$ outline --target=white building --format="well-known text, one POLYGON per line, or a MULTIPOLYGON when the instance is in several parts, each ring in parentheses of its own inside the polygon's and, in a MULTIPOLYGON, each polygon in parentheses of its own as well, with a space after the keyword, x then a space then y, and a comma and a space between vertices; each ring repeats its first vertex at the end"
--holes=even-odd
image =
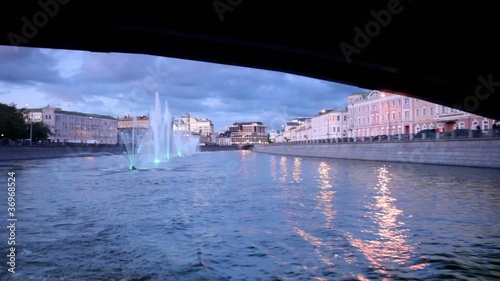
POLYGON ((199 119, 193 118, 195 122, 190 123, 190 131, 197 133, 201 136, 206 137, 212 136, 214 133, 214 127, 212 121, 206 118, 203 118, 199 119))
POLYGON ((47 106, 41 109, 26 109, 29 117, 34 122, 43 122, 49 128, 51 132, 48 139, 52 142, 75 143, 100 144, 116 144, 118 140, 117 129, 118 126, 116 118, 110 116, 77 112, 71 111, 65 111, 60 108, 47 106))
POLYGON ((328 110, 324 109, 319 112, 317 117, 316 116, 311 119, 311 127, 312 133, 310 139, 314 140, 327 139, 332 139, 341 138, 345 136, 346 126, 347 125, 346 112, 341 110, 328 110))
POLYGON ((187 131, 200 136, 200 142, 207 142, 212 143, 215 141, 214 137, 214 126, 211 120, 207 118, 198 119, 190 116, 191 115, 187 113, 177 117, 173 117, 173 131, 187 131))
POLYGON ((296 119, 286 123, 282 126, 283 130, 277 134, 275 138, 276 142, 311 141, 341 138, 345 137, 356 138, 383 135, 390 135, 394 137, 401 135, 412 135, 426 129, 434 129, 442 133, 450 133, 456 129, 463 129, 478 130, 478 126, 482 131, 492 134, 491 128, 494 124, 498 124, 498 120, 494 120, 448 107, 402 95, 374 90, 373 91, 356 93, 348 96, 346 110, 321 110, 318 115, 311 118, 309 123, 296 119))
POLYGON ((311 117, 298 117, 283 125, 283 130, 276 136, 277 142, 299 141, 305 140, 312 139, 311 121, 311 117))
POLYGON ((172 118, 173 124, 173 131, 191 131, 190 129, 190 125, 191 121, 195 122, 195 118, 191 118, 191 116, 187 113, 180 116, 177 116, 172 118))

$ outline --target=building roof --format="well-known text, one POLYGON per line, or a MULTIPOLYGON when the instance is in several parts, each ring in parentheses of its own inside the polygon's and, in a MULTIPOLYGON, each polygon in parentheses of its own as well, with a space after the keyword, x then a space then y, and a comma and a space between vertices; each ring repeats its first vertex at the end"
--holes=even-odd
POLYGON ((26 112, 42 112, 43 109, 41 108, 22 108, 21 111, 26 112))
POLYGON ((253 125, 251 124, 263 125, 263 123, 261 122, 256 121, 254 122, 236 122, 231 125, 253 125))
MULTIPOLYGON (((55 109, 54 111, 55 113, 72 115, 90 117, 100 118, 116 120, 118 119, 108 115, 93 114, 91 113, 85 113, 74 111, 68 111, 62 110, 59 108, 53 108, 55 109)), ((44 108, 24 108, 20 110, 24 111, 22 112, 42 112, 44 108)))
POLYGON ((72 115, 88 117, 102 118, 105 119, 117 120, 118 119, 111 116, 97 114, 85 113, 74 111, 56 110, 55 109, 55 113, 72 115))
POLYGON ((357 96, 359 95, 363 97, 364 98, 365 98, 372 92, 370 91, 360 91, 353 93, 347 96, 349 97, 353 96, 357 96))

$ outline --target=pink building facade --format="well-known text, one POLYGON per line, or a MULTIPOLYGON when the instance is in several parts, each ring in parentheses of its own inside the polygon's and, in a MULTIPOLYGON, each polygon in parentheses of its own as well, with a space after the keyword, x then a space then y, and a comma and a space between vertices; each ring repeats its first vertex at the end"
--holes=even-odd
POLYGON ((400 134, 413 135, 423 130, 434 129, 442 133, 449 133, 456 129, 464 129, 477 130, 478 125, 483 132, 491 131, 494 123, 498 124, 498 120, 491 119, 419 99, 376 90, 368 92, 362 92, 349 95, 347 99, 347 110, 322 110, 307 123, 290 122, 279 135, 276 141, 299 141, 336 139, 346 137, 354 138, 387 135, 395 136, 400 134))
POLYGON ((348 96, 348 103, 349 137, 358 137, 384 135, 407 134, 412 134, 412 118, 411 114, 413 102, 411 98, 378 91, 370 91, 372 92, 355 94, 348 96))
POLYGON ((422 130, 429 129, 435 129, 442 133, 449 132, 456 129, 467 129, 476 130, 478 125, 484 131, 490 130, 497 120, 491 119, 430 102, 413 98, 385 92, 375 90, 368 93, 359 93, 348 96, 348 122, 349 136, 356 137, 374 136, 381 135, 415 134, 422 130))

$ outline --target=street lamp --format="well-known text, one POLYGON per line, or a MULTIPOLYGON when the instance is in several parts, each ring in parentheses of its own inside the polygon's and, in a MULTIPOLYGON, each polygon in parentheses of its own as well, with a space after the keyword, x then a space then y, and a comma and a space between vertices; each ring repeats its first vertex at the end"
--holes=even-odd
MULTIPOLYGON (((389 101, 387 101, 389 113, 388 116, 388 123, 389 127, 388 134, 388 139, 389 141, 392 134, 391 121, 390 122, 391 118, 391 106, 389 101)), ((381 96, 384 97, 385 97, 385 93, 382 93, 381 96)))
MULTIPOLYGON (((327 116, 327 140, 329 140, 330 124, 329 117, 327 114, 326 118, 327 116)), ((324 109, 322 110, 321 111, 322 115, 323 114, 327 112, 327 111, 328 110, 324 109)))
POLYGON ((92 142, 96 143, 95 142, 95 133, 93 127, 92 118, 93 120, 92 116, 89 117, 90 121, 90 130, 91 134, 90 134, 92 138, 92 142))
MULTIPOLYGON (((33 124, 30 112, 28 112, 28 118, 30 122, 30 135, 29 139, 30 141, 30 145, 32 145, 32 122, 33 124)), ((27 108, 29 105, 30 104, 25 104, 26 110, 27 108)))
MULTIPOLYGON (((354 112, 355 110, 354 106, 354 102, 349 103, 351 104, 351 126, 350 124, 351 137, 355 138, 354 137, 354 131, 355 123, 354 112)), ((350 137, 348 136, 347 136, 345 137, 350 137)))
POLYGON ((330 134, 330 115, 327 115, 327 125, 328 123, 327 128, 327 142, 331 141, 330 140, 329 136, 330 134))

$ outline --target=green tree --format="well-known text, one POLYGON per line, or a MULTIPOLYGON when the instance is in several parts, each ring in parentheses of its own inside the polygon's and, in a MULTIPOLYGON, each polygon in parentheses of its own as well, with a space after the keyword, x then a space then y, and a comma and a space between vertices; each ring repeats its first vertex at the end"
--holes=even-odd
POLYGON ((27 132, 29 132, 26 126, 22 112, 17 109, 15 104, 11 104, 7 105, 7 104, 0 103, 0 137, 3 133, 3 138, 16 139, 22 139, 26 137, 27 132))
POLYGON ((35 142, 42 140, 46 140, 50 135, 50 128, 49 128, 44 124, 40 122, 35 122, 33 123, 32 132, 32 141, 35 142))

